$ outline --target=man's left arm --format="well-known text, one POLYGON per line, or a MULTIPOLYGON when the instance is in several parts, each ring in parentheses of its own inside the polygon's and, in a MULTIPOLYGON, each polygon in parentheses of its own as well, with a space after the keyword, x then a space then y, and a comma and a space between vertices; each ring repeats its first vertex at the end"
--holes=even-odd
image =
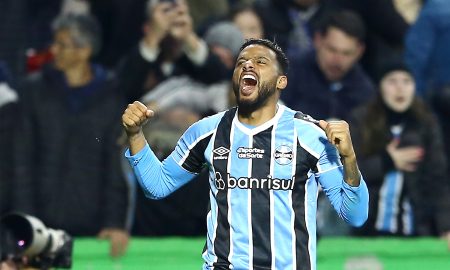
POLYGON ((368 212, 368 200, 369 196, 367 187, 358 168, 356 157, 352 144, 348 124, 344 121, 336 121, 328 122, 321 120, 319 124, 321 128, 325 131, 328 140, 330 144, 327 145, 323 156, 320 156, 319 163, 336 162, 342 161, 343 167, 336 166, 334 169, 319 171, 320 177, 320 182, 328 198, 340 216, 347 222, 354 226, 361 226, 367 220, 368 212), (338 150, 339 156, 333 148, 333 145, 338 150))

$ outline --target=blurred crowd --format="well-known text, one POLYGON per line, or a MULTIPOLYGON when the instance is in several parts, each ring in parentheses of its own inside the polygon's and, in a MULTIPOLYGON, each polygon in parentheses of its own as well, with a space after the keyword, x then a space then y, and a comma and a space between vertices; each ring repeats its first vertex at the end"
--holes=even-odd
POLYGON ((168 198, 160 201, 148 200, 138 187, 132 171, 122 155, 126 146, 119 119, 127 104, 139 99, 155 111, 156 116, 145 128, 146 137, 159 158, 164 159, 172 150, 181 134, 195 121, 235 105, 231 87, 231 76, 235 59, 245 38, 265 38, 276 41, 287 54, 290 61, 288 85, 280 97, 286 105, 318 119, 342 119, 349 122, 361 171, 370 189, 370 218, 363 227, 355 229, 343 224, 323 200, 319 200, 318 231, 319 235, 410 236, 438 236, 450 238, 450 172, 448 164, 450 157, 450 33, 450 1, 444 0, 93 0, 1 0, 0 5, 0 215, 15 210, 36 216, 50 227, 62 229, 75 236, 96 236, 111 240, 111 256, 124 254, 130 236, 204 235, 209 196, 207 174, 202 174, 168 198))

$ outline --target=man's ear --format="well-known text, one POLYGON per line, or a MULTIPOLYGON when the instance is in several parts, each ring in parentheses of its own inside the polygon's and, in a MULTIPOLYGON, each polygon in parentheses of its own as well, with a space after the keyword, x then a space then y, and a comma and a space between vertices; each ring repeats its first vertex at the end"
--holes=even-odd
POLYGON ((283 75, 281 76, 279 76, 277 82, 277 89, 282 89, 286 88, 287 84, 287 76, 283 75))

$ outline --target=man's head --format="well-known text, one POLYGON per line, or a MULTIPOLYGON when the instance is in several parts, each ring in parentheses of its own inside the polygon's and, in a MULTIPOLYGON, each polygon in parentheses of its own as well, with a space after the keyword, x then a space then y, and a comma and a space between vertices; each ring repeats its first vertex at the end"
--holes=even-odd
POLYGON ((365 27, 363 22, 358 15, 350 11, 338 11, 331 14, 324 19, 315 32, 314 41, 314 46, 316 50, 318 63, 319 67, 329 81, 337 81, 343 78, 361 57, 364 51, 365 27))
POLYGON ((97 22, 93 17, 84 15, 74 15, 70 14, 59 17, 52 24, 54 36, 53 43, 51 47, 52 54, 54 55, 54 62, 57 69, 62 70, 77 66, 84 63, 89 62, 90 58, 100 50, 100 28, 97 22))
POLYGON ((237 59, 233 75, 233 88, 240 111, 250 113, 264 106, 269 103, 274 104, 278 101, 279 95, 279 91, 285 88, 287 84, 287 79, 288 61, 284 53, 278 45, 268 40, 262 39, 249 39, 242 45, 241 50, 237 59))

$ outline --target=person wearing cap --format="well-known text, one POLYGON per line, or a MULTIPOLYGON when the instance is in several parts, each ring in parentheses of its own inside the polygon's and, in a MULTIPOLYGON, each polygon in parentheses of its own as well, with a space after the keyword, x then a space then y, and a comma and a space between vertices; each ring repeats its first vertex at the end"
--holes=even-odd
POLYGON ((353 111, 350 123, 355 150, 359 158, 361 171, 365 176, 370 191, 369 216, 367 223, 356 233, 366 235, 389 235, 402 236, 425 235, 442 235, 450 239, 450 204, 447 198, 450 196, 448 181, 446 174, 446 161, 443 149, 443 140, 439 125, 431 112, 416 94, 415 82, 411 72, 403 63, 393 60, 382 67, 378 73, 377 79, 379 90, 375 98, 367 104, 353 111))

